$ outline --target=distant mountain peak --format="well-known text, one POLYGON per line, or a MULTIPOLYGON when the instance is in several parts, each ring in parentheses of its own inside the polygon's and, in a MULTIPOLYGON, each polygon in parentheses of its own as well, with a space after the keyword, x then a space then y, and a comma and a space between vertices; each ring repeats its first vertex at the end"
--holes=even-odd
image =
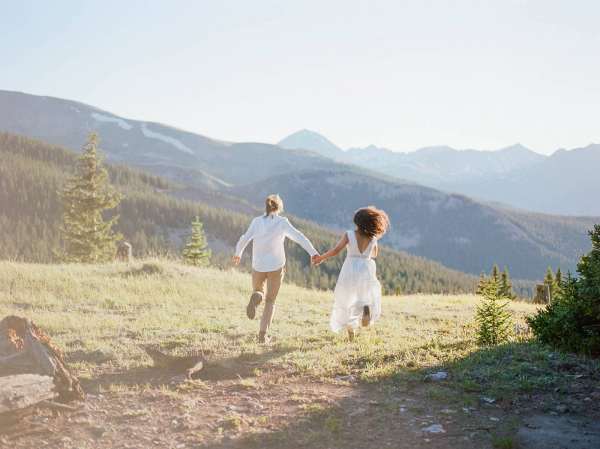
POLYGON ((516 143, 516 144, 503 148, 497 151, 504 152, 532 152, 532 150, 530 150, 521 144, 520 143, 516 143))
POLYGON ((319 133, 307 129, 303 129, 279 141, 276 145, 297 149, 301 149, 315 152, 327 157, 335 159, 344 159, 344 151, 319 133))
POLYGON ((440 146, 436 146, 428 147, 421 148, 415 151, 415 153, 422 154, 428 154, 443 153, 456 152, 457 150, 448 146, 444 145, 440 146))

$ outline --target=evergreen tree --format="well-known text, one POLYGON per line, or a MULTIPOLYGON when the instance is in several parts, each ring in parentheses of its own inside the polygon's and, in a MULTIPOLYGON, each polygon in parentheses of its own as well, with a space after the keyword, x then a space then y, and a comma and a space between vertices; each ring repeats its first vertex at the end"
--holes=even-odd
POLYGON ((562 291, 562 286, 564 282, 564 277, 563 279, 562 271, 560 267, 558 267, 555 278, 555 285, 556 295, 560 295, 562 291))
POLYGON ((475 319, 479 326, 477 343, 484 345, 497 345, 507 341, 512 332, 512 313, 506 309, 509 303, 508 299, 501 294, 499 284, 495 280, 491 279, 487 283, 487 287, 483 290, 481 302, 477 307, 475 319))
POLYGON ((117 206, 123 197, 116 194, 113 186, 107 183, 108 172, 102 165, 102 152, 97 146, 98 136, 95 132, 90 134, 82 152, 77 159, 77 173, 68 180, 68 184, 63 191, 58 193, 62 201, 62 215, 64 223, 59 228, 67 247, 56 251, 55 256, 59 261, 91 263, 103 262, 111 259, 115 252, 115 242, 123 236, 115 234, 111 228, 117 222, 118 214, 107 221, 103 220, 102 211, 109 210, 117 206))
POLYGON ((500 280, 500 276, 499 269, 497 263, 495 263, 491 274, 491 280, 495 282, 499 282, 500 280))
POLYGON ((515 299, 516 295, 512 291, 513 283, 509 279, 509 274, 505 266, 501 276, 500 282, 499 284, 500 294, 505 297, 511 300, 515 299))
POLYGON ((547 273, 546 273, 543 284, 548 286, 550 291, 550 298, 552 299, 554 298, 555 288, 556 285, 554 277, 550 267, 548 267, 547 273))
POLYGON ((475 294, 483 294, 484 289, 485 290, 487 283, 486 279, 486 275, 485 271, 482 271, 478 285, 476 289, 475 294))
POLYGON ((189 264, 197 266, 207 266, 210 264, 211 254, 211 249, 206 249, 207 243, 204 233, 202 229, 203 224, 199 220, 198 215, 192 224, 192 228, 188 243, 186 244, 186 248, 182 254, 183 256, 189 264))
POLYGON ((581 255, 581 261, 576 268, 581 278, 572 278, 569 272, 561 285, 562 292, 552 299, 552 303, 533 317, 526 318, 533 332, 542 342, 547 343, 564 350, 590 354, 596 356, 600 355, 600 225, 594 225, 594 230, 589 232, 592 244, 592 250, 586 255, 581 255))
POLYGON ((400 286, 396 286, 395 290, 394 291, 396 296, 401 296, 402 294, 402 287, 400 286))

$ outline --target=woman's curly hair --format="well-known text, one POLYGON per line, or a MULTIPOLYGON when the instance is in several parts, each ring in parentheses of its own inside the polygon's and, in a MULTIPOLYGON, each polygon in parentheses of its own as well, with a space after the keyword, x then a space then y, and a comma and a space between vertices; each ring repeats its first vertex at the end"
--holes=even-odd
POLYGON ((390 225, 390 221, 385 211, 378 209, 373 206, 369 206, 357 210, 354 216, 354 222, 357 227, 359 232, 367 236, 372 238, 374 237, 379 238, 386 233, 387 230, 390 225))

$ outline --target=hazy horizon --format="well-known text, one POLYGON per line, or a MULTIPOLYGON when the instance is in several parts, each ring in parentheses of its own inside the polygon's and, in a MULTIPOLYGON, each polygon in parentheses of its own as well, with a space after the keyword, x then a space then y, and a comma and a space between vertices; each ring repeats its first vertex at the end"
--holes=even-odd
POLYGON ((0 73, 0 89, 68 99, 86 103, 124 117, 167 124, 216 139, 237 142, 276 142, 304 128, 319 132, 341 148, 375 146, 401 152, 443 145, 458 149, 496 150, 519 143, 537 153, 549 155, 561 147, 569 150, 600 142, 597 118, 600 114, 600 58, 596 55, 600 44, 600 9, 591 0, 561 4, 533 1, 392 2, 373 1, 366 6, 359 2, 243 2, 239 1, 163 3, 152 1, 140 4, 115 2, 20 2, 3 11, 0 59, 8 63, 0 73))

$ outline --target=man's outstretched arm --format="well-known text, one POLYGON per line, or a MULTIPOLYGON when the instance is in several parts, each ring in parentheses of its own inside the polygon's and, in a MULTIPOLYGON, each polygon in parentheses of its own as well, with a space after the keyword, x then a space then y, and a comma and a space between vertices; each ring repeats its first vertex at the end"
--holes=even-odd
POLYGON ((317 250, 313 246, 309 240, 299 231, 285 218, 285 224, 286 236, 295 242, 299 244, 308 252, 311 257, 311 263, 313 260, 318 254, 317 250))
POLYGON ((242 236, 240 238, 236 246, 235 254, 233 258, 233 263, 238 264, 241 259, 242 254, 245 248, 254 236, 254 221, 252 221, 246 233, 242 236))

